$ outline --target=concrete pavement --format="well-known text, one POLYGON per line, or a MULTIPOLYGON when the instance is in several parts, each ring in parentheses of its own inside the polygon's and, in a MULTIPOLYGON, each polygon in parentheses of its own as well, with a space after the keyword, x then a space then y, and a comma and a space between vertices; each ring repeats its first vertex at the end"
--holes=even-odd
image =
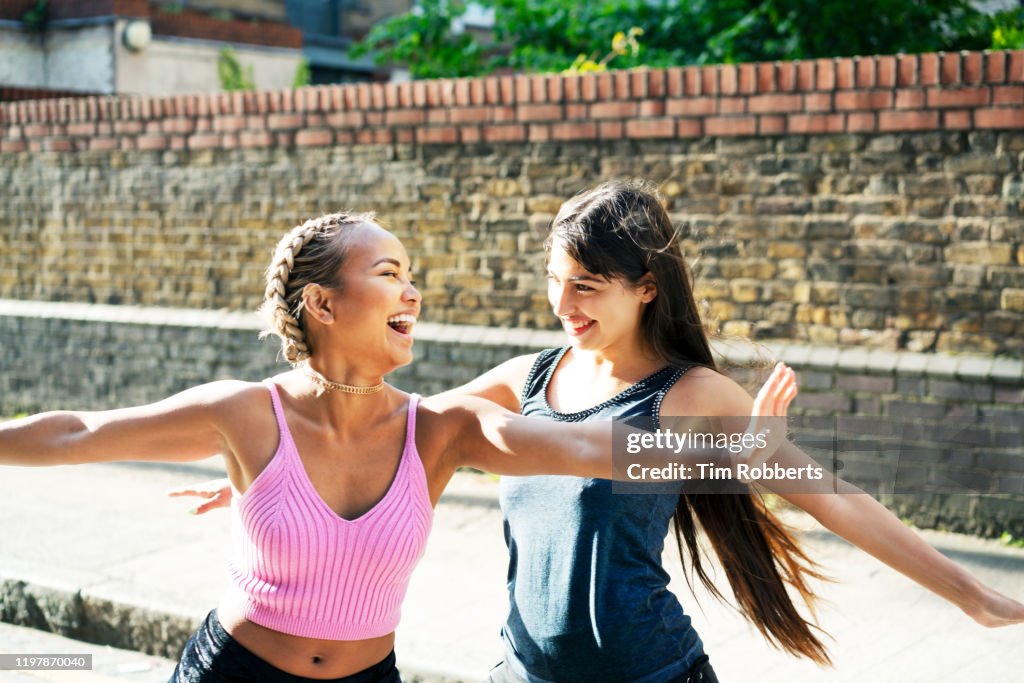
POLYGON ((0 682, 7 683, 166 683, 173 671, 177 661, 75 640, 30 628, 0 623, 0 655, 15 654, 63 654, 92 655, 92 668, 85 671, 34 669, 20 669, 0 670, 0 682))
MULTIPOLYGON (((224 583, 224 566, 229 540, 229 516, 224 510, 193 518, 185 513, 194 503, 163 496, 168 488, 218 476, 216 462, 184 465, 110 464, 38 469, 0 467, 0 618, 58 630, 78 639, 97 639, 116 646, 174 658, 194 626, 217 602, 224 583)), ((812 519, 794 513, 789 520, 800 526, 811 553, 838 582, 818 586, 824 600, 818 622, 835 639, 830 648, 836 667, 825 670, 773 650, 741 617, 700 590, 694 597, 685 584, 673 543, 667 544, 666 563, 673 577, 672 587, 689 609, 722 681, 923 682, 953 680, 1024 681, 1024 626, 993 630, 982 628, 948 604, 868 556, 814 526, 812 519)), ((438 507, 428 550, 412 581, 397 638, 399 662, 407 681, 478 681, 501 656, 498 632, 506 606, 505 586, 506 560, 494 478, 460 473, 438 507)), ((999 590, 1024 598, 1024 550, 970 537, 924 531, 924 538, 999 590)), ((11 652, 9 644, 0 642, 0 651, 11 652)))

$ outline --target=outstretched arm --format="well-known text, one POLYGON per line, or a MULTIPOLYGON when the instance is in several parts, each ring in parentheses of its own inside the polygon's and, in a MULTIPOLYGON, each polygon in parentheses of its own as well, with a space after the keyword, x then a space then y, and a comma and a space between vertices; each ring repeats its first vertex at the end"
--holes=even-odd
MULTIPOLYGON (((860 489, 842 480, 827 477, 819 480, 803 480, 796 484, 784 481, 761 481, 762 485, 812 515, 825 527, 923 586, 955 604, 982 625, 998 626, 1024 622, 1024 604, 1000 594, 985 585, 967 571, 929 545, 880 503, 860 489)), ((747 393, 729 379, 716 373, 704 373, 676 395, 669 394, 663 409, 664 414, 693 414, 698 407, 707 414, 738 415, 756 412, 747 393)), ((763 459, 764 463, 798 471, 810 466, 817 469, 818 464, 799 447, 787 441, 763 459)))
MULTIPOLYGON (((1024 623, 1024 604, 1001 594, 987 586, 970 573, 931 546, 870 495, 844 482, 842 493, 779 493, 786 499, 811 514, 825 527, 923 586, 956 605, 981 625, 992 627, 1024 623)), ((802 458, 811 459, 793 444, 786 444, 775 456, 787 465, 802 458)))
MULTIPOLYGON (((482 396, 518 403, 511 385, 519 374, 528 371, 534 357, 524 356, 509 361, 464 387, 425 399, 423 409, 449 413, 448 420, 456 423, 449 455, 452 467, 467 466, 503 475, 560 474, 608 479, 614 477, 611 450, 613 439, 611 423, 570 424, 523 417, 482 396), (476 391, 463 391, 474 386, 476 391)), ((753 434, 764 428, 760 418, 783 416, 796 393, 795 377, 792 370, 780 364, 751 404, 747 395, 748 408, 743 412, 751 416, 746 432, 753 434)), ((171 496, 195 496, 204 500, 190 511, 198 515, 230 504, 232 492, 228 479, 220 479, 182 487, 167 492, 171 496)), ((741 454, 745 459, 761 456, 771 448, 741 454)))
MULTIPOLYGON (((766 487, 810 514, 826 528, 924 587, 956 605, 980 624, 991 627, 1024 623, 1024 604, 1001 594, 987 586, 970 573, 930 545, 869 494, 847 482, 830 478, 802 483, 799 491, 775 482, 762 482, 766 487)), ((817 465, 801 448, 787 441, 770 455, 766 462, 776 463, 785 468, 800 468, 817 465)))
MULTIPOLYGON (((611 421, 587 423, 564 423, 525 417, 511 413, 490 402, 457 395, 443 395, 428 400, 437 411, 446 413, 456 423, 451 452, 455 466, 468 466, 503 475, 555 474, 600 478, 626 478, 623 473, 613 471, 613 427, 611 421)), ((748 402, 746 434, 754 435, 763 429, 765 419, 785 416, 789 403, 796 394, 795 379, 791 369, 779 364, 754 401, 748 402)), ((748 450, 741 457, 756 460, 778 443, 773 439, 770 446, 748 450)), ((672 452, 680 461, 692 456, 706 462, 708 453, 701 451, 672 452)), ((734 430, 743 434, 743 425, 734 430)))
POLYGON ((56 411, 0 423, 0 464, 38 466, 122 460, 149 460, 182 461, 201 459, 227 450, 221 427, 225 404, 239 389, 241 382, 216 382, 190 389, 157 403, 130 408, 102 411, 56 411))
MULTIPOLYGON (((993 590, 923 540, 880 503, 862 490, 842 480, 830 478, 800 483, 800 491, 792 492, 792 484, 784 485, 769 481, 763 482, 765 486, 812 515, 826 528, 959 607, 967 614, 986 627, 1024 623, 1024 605, 993 590)), ((787 441, 765 458, 767 462, 798 470, 818 464, 798 447, 787 441)), ((732 410, 743 410, 744 404, 739 400, 732 410)))

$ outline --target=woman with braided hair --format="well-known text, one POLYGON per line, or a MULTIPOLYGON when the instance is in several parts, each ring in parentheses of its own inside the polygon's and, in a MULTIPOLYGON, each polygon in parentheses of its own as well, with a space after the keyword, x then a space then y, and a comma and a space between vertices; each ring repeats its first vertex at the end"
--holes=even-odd
MULTIPOLYGON (((0 424, 0 465, 55 465, 130 459, 184 461, 222 454, 234 493, 233 546, 229 591, 188 643, 172 678, 174 683, 312 681, 363 683, 399 681, 393 650, 394 632, 411 571, 423 552, 435 504, 457 467, 467 466, 508 475, 545 474, 610 477, 611 424, 561 425, 514 414, 485 399, 450 393, 421 400, 384 383, 384 375, 412 361, 413 330, 422 300, 412 281, 408 256, 399 240, 373 222, 373 214, 329 214, 297 226, 280 241, 268 271, 264 311, 293 369, 261 382, 219 381, 198 386, 151 405, 97 412, 53 411, 0 424)), ((783 416, 796 391, 793 373, 780 364, 746 414, 783 416)), ((621 289, 619 306, 632 305, 637 315, 650 301, 650 293, 621 289)), ((752 420, 744 436, 765 426, 759 417, 752 420)), ((743 457, 762 457, 763 448, 752 450, 743 457)))

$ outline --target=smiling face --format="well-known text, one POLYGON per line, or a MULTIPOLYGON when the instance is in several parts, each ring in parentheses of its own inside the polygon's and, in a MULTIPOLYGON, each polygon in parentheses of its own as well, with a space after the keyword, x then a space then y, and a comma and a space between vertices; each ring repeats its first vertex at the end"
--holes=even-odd
POLYGON ((357 359, 360 366, 372 374, 385 374, 412 361, 413 329, 420 313, 421 297, 411 277, 409 258, 402 243, 391 233, 371 222, 352 227, 346 238, 346 255, 338 276, 338 286, 334 288, 320 288, 307 294, 307 312, 325 325, 326 345, 342 349, 345 357, 357 359))
POLYGON ((656 290, 652 282, 631 288, 620 278, 611 279, 591 273, 567 253, 563 245, 556 238, 551 245, 548 262, 548 297, 554 311, 574 348, 593 351, 607 351, 614 348, 627 349, 634 345, 643 346, 643 334, 640 322, 645 305, 654 299, 656 290))
POLYGON ((607 283, 604 289, 579 280, 578 292, 562 294, 553 288, 549 295, 557 313, 570 328, 570 338, 577 345, 605 344, 605 338, 624 338, 631 326, 636 334, 636 345, 623 347, 623 351, 658 359, 667 364, 680 366, 695 362, 714 368, 714 359, 693 295, 690 272, 680 246, 683 233, 674 226, 655 188, 641 181, 624 180, 606 183, 581 193, 564 203, 553 221, 545 244, 555 281, 558 286, 573 274, 594 276, 597 281, 607 283), (606 307, 602 301, 607 298, 604 290, 617 283, 624 292, 606 307), (586 287, 601 291, 588 296, 586 287))

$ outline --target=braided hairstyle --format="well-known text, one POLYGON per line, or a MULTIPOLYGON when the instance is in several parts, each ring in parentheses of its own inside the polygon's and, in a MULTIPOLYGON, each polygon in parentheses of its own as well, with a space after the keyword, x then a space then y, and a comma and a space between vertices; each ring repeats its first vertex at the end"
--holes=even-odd
POLYGON ((345 227, 375 222, 374 213, 333 213, 310 219, 288 232, 279 242, 266 272, 266 287, 264 301, 259 310, 269 327, 261 333, 260 338, 275 334, 281 338, 282 354, 287 361, 294 365, 309 358, 313 351, 307 338, 307 330, 302 312, 304 306, 303 291, 311 283, 334 289, 340 285, 338 274, 346 254, 345 227))

